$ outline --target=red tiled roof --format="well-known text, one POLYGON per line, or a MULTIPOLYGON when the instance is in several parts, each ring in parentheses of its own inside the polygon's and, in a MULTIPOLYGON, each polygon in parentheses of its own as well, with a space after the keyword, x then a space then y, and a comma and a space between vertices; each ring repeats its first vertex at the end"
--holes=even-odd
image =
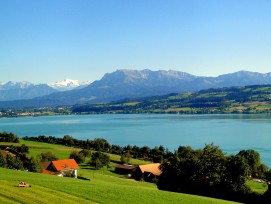
POLYGON ((157 176, 160 176, 161 172, 162 173, 160 169, 159 170, 159 166, 162 164, 158 163, 152 163, 154 164, 139 165, 139 167, 142 173, 147 172, 149 172, 157 176))
POLYGON ((55 175, 59 174, 59 172, 55 172, 47 170, 42 170, 43 175, 44 174, 55 175))
POLYGON ((62 160, 52 161, 52 163, 58 172, 59 171, 73 169, 78 169, 79 167, 75 160, 73 159, 69 159, 67 160, 62 160))

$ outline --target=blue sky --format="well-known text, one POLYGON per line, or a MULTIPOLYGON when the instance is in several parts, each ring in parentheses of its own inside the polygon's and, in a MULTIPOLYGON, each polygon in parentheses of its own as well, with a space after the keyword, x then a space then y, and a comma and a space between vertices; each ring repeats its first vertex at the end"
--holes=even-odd
POLYGON ((99 79, 106 73, 121 69, 179 70, 197 75, 211 76, 244 70, 266 73, 271 71, 271 1, 266 0, 157 0, 29 0, 0 0, 0 81, 29 81, 35 83, 45 83, 58 81, 67 77, 82 81, 99 79))

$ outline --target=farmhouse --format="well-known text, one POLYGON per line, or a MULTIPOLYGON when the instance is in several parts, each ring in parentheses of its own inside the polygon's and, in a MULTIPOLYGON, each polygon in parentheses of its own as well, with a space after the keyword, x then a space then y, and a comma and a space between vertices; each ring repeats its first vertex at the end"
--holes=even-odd
POLYGON ((146 181, 151 181, 155 178, 158 178, 161 174, 162 173, 160 169, 159 168, 161 164, 159 163, 151 163, 153 164, 139 165, 137 168, 134 174, 135 179, 139 180, 144 179, 146 181))
POLYGON ((77 170, 80 168, 74 159, 68 159, 66 160, 61 160, 45 162, 41 163, 40 165, 42 173, 47 174, 62 176, 71 176, 77 178, 77 170))

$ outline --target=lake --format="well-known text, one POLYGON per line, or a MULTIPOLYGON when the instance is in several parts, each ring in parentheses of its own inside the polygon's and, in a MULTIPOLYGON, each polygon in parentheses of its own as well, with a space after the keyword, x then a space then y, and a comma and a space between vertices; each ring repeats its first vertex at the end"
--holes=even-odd
POLYGON ((260 153, 262 161, 271 168, 271 114, 265 114, 250 115, 240 114, 191 115, 157 114, 112 114, 110 115, 80 115, 58 116, 31 117, 11 118, 0 118, 0 131, 12 132, 21 137, 26 136, 35 136, 44 135, 49 136, 62 137, 67 134, 79 139, 87 139, 102 138, 106 139, 109 143, 123 146, 128 144, 133 145, 142 146, 146 145, 152 148, 156 146, 162 145, 172 151, 177 149, 180 146, 190 146, 194 148, 203 148, 205 144, 213 143, 221 148, 226 154, 235 154, 244 149, 254 149, 260 153))

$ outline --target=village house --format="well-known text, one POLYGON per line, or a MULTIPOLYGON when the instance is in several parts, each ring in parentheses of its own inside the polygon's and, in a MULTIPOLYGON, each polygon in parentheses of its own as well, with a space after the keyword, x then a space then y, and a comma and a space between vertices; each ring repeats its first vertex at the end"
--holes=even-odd
POLYGON ((40 164, 41 170, 42 173, 47 174, 55 175, 60 176, 71 176, 75 178, 77 178, 77 170, 80 168, 74 159, 68 159, 66 160, 58 160, 54 161, 44 162, 40 164))
POLYGON ((162 172, 159 167, 160 167, 161 164, 159 163, 151 163, 153 164, 139 165, 137 168, 134 174, 134 178, 138 180, 140 180, 142 179, 146 181, 152 182, 154 180, 152 179, 158 178, 161 174, 162 172))

